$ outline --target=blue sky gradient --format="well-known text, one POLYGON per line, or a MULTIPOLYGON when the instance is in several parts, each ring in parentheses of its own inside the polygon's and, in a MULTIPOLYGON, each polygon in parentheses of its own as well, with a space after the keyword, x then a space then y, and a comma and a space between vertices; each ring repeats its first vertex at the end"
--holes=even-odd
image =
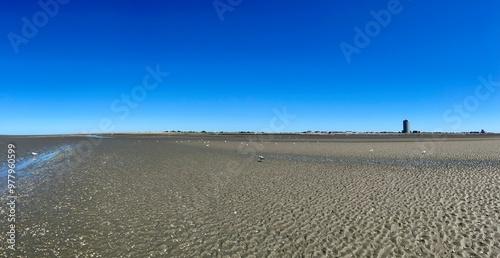
POLYGON ((500 131, 500 2, 495 0, 475 1, 365 1, 355 0, 331 1, 327 0, 307 1, 204 1, 184 0, 162 1, 123 1, 41 0, 51 6, 52 13, 47 13, 38 1, 9 1, 0 12, 2 61, 0 65, 0 134, 50 134, 98 131, 103 120, 111 124, 107 131, 119 132, 181 130, 232 131, 277 131, 270 123, 277 116, 273 110, 285 110, 295 117, 279 127, 279 131, 292 132, 311 130, 342 131, 400 131, 403 119, 410 119, 412 130, 431 131, 500 131), (378 31, 372 31, 368 43, 347 59, 340 46, 343 42, 356 48, 356 27, 366 34, 366 26, 378 21, 372 13, 388 13, 388 6, 397 6, 399 12, 392 14, 385 27, 378 22, 378 31), (122 101, 122 95, 131 95, 135 87, 141 87, 148 67, 155 69, 157 65, 168 74, 155 89, 145 91, 147 95, 132 108, 122 101), (34 35, 22 34, 25 21, 31 22, 38 31, 34 35), (228 9, 219 16, 213 2, 228 9))

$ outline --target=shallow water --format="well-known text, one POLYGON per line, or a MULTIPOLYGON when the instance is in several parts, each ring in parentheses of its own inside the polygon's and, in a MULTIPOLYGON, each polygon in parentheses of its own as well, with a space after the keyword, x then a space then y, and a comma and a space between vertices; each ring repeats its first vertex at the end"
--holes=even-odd
POLYGON ((104 139, 114 138, 113 137, 107 136, 97 135, 93 135, 91 134, 86 136, 89 138, 93 138, 104 139))
POLYGON ((271 158, 283 160, 299 161, 312 162, 332 162, 345 164, 382 165, 399 165, 422 166, 454 166, 463 167, 472 166, 476 167, 495 166, 500 166, 500 161, 495 161, 487 160, 489 161, 473 160, 445 160, 419 159, 400 159, 378 158, 365 158, 343 157, 332 157, 310 156, 301 155, 279 154, 271 154, 267 156, 271 158))
MULTIPOLYGON (((43 151, 37 154, 39 155, 34 155, 27 157, 16 159, 16 163, 15 169, 16 175, 16 182, 32 175, 34 171, 42 167, 49 161, 58 155, 64 152, 69 150, 72 146, 66 144, 43 150, 43 151)), ((3 164, 0 168, 0 180, 3 182, 7 182, 8 168, 7 164, 3 164)), ((6 184, 0 184, 0 193, 4 193, 6 190, 6 184)))

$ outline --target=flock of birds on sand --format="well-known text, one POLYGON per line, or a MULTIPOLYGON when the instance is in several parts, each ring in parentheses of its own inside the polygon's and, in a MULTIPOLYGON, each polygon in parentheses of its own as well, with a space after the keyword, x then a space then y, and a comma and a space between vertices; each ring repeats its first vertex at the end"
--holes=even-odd
MULTIPOLYGON (((260 162, 262 162, 265 158, 264 156, 260 155, 257 156, 257 161, 260 162)), ((31 152, 31 153, 33 156, 33 158, 36 158, 38 154, 37 152, 31 152)), ((204 143, 207 147, 211 146, 209 144, 209 141, 205 141, 204 143)), ((374 152, 374 149, 371 149, 369 150, 370 154, 374 152)), ((422 154, 426 154, 426 151, 424 150, 423 149, 422 154)), ((297 144, 294 141, 293 145, 297 144)), ((275 145, 278 145, 278 143, 275 143, 275 145)), ((157 140, 156 142, 158 143, 159 141, 157 140)), ((227 143, 227 141, 223 141, 226 143, 227 143)), ((137 142, 141 142, 140 140, 137 142)), ((186 141, 189 142, 189 141, 190 140, 186 141)), ((181 141, 180 141, 181 143, 183 142, 181 141)), ((240 143, 243 144, 243 143, 244 142, 240 143)), ((249 143, 245 144, 248 145, 248 144, 249 143)), ((178 142, 177 140, 176 142, 178 142)), ((319 144, 319 141, 318 142, 319 144)))
MULTIPOLYGON (((263 155, 258 155, 257 158, 257 162, 261 162, 265 159, 263 155)), ((38 155, 38 152, 31 151, 31 155, 33 155, 33 159, 36 159, 38 155)), ((204 141, 203 144, 206 144, 207 147, 210 147, 210 141, 204 141)), ((374 150, 372 149, 369 150, 371 156, 374 150)), ((424 150, 423 149, 422 154, 426 154, 428 152, 424 150)), ((227 141, 224 141, 224 143, 227 143, 227 141)), ((278 143, 275 143, 275 145, 278 145, 278 143)), ((295 145, 295 142, 292 144, 295 145)), ((156 141, 157 143, 160 141, 156 141)), ((248 146, 248 142, 246 145, 248 146)), ((200 140, 203 141, 203 139, 200 140)), ((141 140, 138 141, 141 142, 141 140)), ((190 140, 186 141, 189 142, 189 141, 190 140)), ((181 141, 180 141, 181 143, 183 142, 181 141)), ((319 141, 316 142, 319 143, 319 141)), ((243 142, 240 143, 243 144, 243 142)), ((262 145, 262 144, 263 143, 259 144, 262 145)), ((179 141, 174 141, 177 142, 179 141)), ((307 142, 309 142, 308 140, 307 142)))
MULTIPOLYGON (((262 155, 258 155, 257 160, 259 162, 261 162, 266 158, 262 155)), ((33 156, 33 158, 36 158, 38 154, 37 152, 31 152, 31 153, 33 156)), ((209 147, 209 141, 207 141, 203 143, 206 144, 207 147, 209 147)), ((374 152, 374 149, 371 149, 369 150, 370 154, 374 152)), ((422 154, 426 154, 426 151, 424 150, 423 149, 422 154)), ((228 141, 224 141, 225 143, 228 141)), ((292 144, 295 145, 295 143, 292 144)), ((157 143, 159 142, 158 140, 157 143)), ((140 140, 139 141, 140 143, 140 140)), ((277 146, 277 143, 276 144, 277 146)))
MULTIPOLYGON (((262 162, 265 158, 264 156, 260 155, 258 155, 257 160, 258 162, 262 162)), ((33 158, 36 158, 38 154, 37 152, 31 152, 31 153, 33 156, 33 158)), ((205 141, 204 144, 206 144, 207 147, 209 147, 209 141, 205 141)), ((374 152, 374 149, 371 149, 369 150, 370 154, 374 152)), ((426 151, 424 150, 420 153, 422 154, 426 154, 426 151)), ((297 144, 294 141, 293 145, 297 144)), ((276 146, 279 143, 275 143, 276 146)), ((159 141, 157 140, 156 142, 158 143, 159 141)), ((226 143, 227 143, 227 141, 223 141, 226 143)), ((139 142, 141 142, 140 139, 139 142)), ((189 141, 190 140, 186 141, 189 142, 189 141)), ((180 141, 181 143, 183 142, 181 141, 180 141)), ((243 144, 243 143, 244 142, 240 143, 243 144)), ((248 144, 249 143, 245 144, 248 145, 248 144)), ((176 142, 178 142, 177 140, 176 142)), ((318 142, 319 144, 319 141, 318 142)))

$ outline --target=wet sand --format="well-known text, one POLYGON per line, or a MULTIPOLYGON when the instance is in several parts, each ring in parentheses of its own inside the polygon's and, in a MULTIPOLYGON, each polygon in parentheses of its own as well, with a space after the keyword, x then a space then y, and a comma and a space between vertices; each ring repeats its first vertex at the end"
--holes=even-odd
MULTIPOLYGON (((66 148, 42 163, 33 162, 24 169, 27 176, 19 180, 16 217, 16 252, 7 251, 6 237, 0 239, 0 257, 9 257, 500 257, 500 137, 446 137, 440 138, 358 137, 292 136, 269 137, 247 136, 125 135, 100 140, 85 156, 74 157, 66 148), (265 155, 265 161, 258 163, 255 155, 265 155)), ((20 162, 30 160, 31 150, 41 154, 66 146, 73 148, 87 137, 0 138, 0 155, 5 156, 8 142, 14 142, 21 155, 20 162)), ((4 193, 0 213, 0 232, 8 232, 6 197, 4 193)))

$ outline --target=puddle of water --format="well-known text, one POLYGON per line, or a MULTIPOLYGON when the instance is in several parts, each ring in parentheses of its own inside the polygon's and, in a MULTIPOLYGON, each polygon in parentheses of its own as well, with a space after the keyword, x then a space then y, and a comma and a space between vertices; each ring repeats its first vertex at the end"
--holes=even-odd
MULTIPOLYGON (((16 172, 15 177, 16 184, 24 178, 31 176, 34 171, 40 168, 47 163, 47 162, 61 153, 67 151, 71 148, 70 145, 64 145, 49 149, 47 149, 42 151, 37 155, 27 158, 23 158, 16 160, 16 164, 15 169, 16 172)), ((7 188, 7 182, 8 168, 7 164, 3 164, 0 168, 0 181, 1 179, 0 188, 0 195, 6 192, 7 188)))
POLYGON ((103 138, 101 139, 110 138, 114 138, 109 136, 104 136, 98 135, 90 134, 86 136, 89 138, 103 138))

